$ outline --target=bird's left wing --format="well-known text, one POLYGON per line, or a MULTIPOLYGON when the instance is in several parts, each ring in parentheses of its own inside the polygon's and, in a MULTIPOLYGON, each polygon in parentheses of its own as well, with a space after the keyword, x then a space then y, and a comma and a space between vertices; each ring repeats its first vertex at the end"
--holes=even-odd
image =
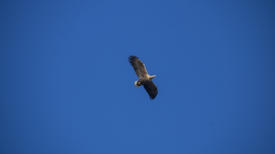
POLYGON ((151 99, 153 99, 157 96, 158 92, 158 90, 155 84, 150 80, 147 80, 143 82, 143 85, 145 89, 149 95, 151 99))

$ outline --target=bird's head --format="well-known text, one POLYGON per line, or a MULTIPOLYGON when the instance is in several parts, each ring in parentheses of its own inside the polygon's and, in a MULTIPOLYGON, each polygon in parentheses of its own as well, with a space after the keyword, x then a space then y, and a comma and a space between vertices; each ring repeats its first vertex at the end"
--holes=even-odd
POLYGON ((140 87, 141 86, 141 82, 139 81, 135 81, 134 85, 137 87, 140 87))

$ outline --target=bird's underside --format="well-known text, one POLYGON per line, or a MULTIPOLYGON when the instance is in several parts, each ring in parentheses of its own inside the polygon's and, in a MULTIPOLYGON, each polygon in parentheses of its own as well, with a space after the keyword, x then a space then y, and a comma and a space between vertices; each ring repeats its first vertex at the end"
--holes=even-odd
POLYGON ((155 78, 155 75, 152 75, 152 76, 148 74, 145 66, 144 63, 135 56, 130 56, 129 59, 130 64, 132 65, 139 79, 140 80, 135 81, 135 86, 139 87, 139 86, 143 85, 143 86, 149 95, 151 99, 153 99, 157 96, 158 92, 158 90, 156 86, 153 82, 152 79, 155 78))

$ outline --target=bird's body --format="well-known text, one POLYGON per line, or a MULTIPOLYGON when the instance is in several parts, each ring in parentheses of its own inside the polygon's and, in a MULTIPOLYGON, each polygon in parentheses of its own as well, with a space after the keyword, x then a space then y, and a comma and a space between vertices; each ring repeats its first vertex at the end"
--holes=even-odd
POLYGON ((145 66, 144 63, 135 56, 130 56, 129 59, 130 64, 132 65, 139 79, 136 81, 135 82, 135 86, 139 87, 139 86, 143 85, 145 89, 149 95, 151 99, 153 99, 157 96, 158 92, 158 90, 156 86, 153 82, 152 79, 156 77, 155 75, 150 75, 148 74, 145 66))

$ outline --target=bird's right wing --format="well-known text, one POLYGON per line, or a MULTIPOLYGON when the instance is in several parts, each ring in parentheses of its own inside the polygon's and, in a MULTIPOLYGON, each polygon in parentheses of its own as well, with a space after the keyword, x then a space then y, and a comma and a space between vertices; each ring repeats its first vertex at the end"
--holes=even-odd
POLYGON ((148 74, 146 70, 146 68, 144 64, 141 60, 137 59, 139 58, 135 56, 130 56, 129 59, 130 64, 132 65, 137 75, 140 79, 143 78, 147 78, 147 74, 148 74))
POLYGON ((157 96, 158 92, 158 90, 155 84, 150 80, 147 80, 143 82, 143 85, 145 89, 149 95, 151 99, 153 99, 157 96))

